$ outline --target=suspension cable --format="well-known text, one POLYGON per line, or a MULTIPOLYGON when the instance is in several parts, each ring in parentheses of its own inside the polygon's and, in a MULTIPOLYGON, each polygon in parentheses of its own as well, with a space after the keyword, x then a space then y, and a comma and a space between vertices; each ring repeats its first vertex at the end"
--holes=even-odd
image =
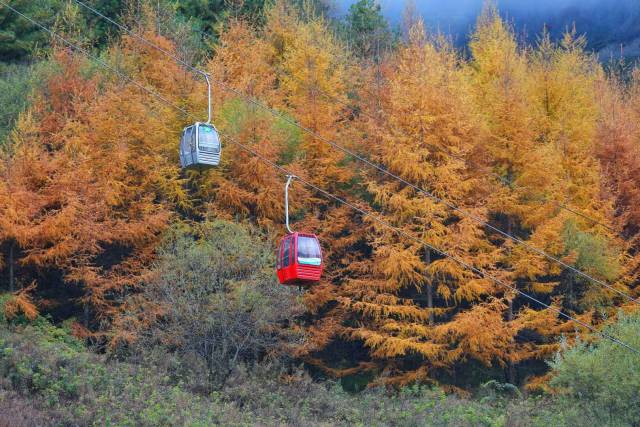
MULTIPOLYGON (((556 263, 579 276, 603 287, 636 304, 640 305, 640 300, 606 283, 546 252, 509 233, 487 222, 478 216, 463 209, 445 199, 438 196, 408 181, 378 164, 328 138, 322 136, 311 129, 298 123, 294 120, 254 98, 216 79, 211 80, 224 90, 235 94, 246 101, 266 111, 291 125, 296 127, 320 141, 326 143, 372 168, 396 180, 438 203, 442 204, 453 211, 471 219, 478 224, 489 229, 543 257, 552 262, 556 263)), ((74 1, 116 26, 123 31, 147 45, 161 52, 191 70, 200 74, 207 74, 173 54, 136 33, 79 0, 74 1)))
MULTIPOLYGON (((468 263, 459 257, 441 249, 437 248, 426 241, 394 226, 377 215, 361 208, 323 189, 304 179, 297 177, 299 181, 323 196, 350 208, 364 217, 368 218, 401 236, 414 241, 445 257, 450 259, 479 276, 489 280, 541 306, 605 339, 610 341, 640 356, 640 350, 615 337, 564 312, 558 308, 545 303, 536 298, 488 273, 483 270, 468 263)), ((55 32, 0 0, 0 4, 5 6, 28 21, 60 40, 68 46, 80 52, 98 64, 114 72, 122 79, 145 91, 170 107, 174 108, 190 118, 196 118, 196 116, 173 103, 154 91, 139 83, 128 75, 112 67, 77 45, 69 41, 55 32)), ((251 154, 272 167, 285 176, 294 175, 291 171, 277 164, 226 133, 219 132, 243 150, 251 154)))

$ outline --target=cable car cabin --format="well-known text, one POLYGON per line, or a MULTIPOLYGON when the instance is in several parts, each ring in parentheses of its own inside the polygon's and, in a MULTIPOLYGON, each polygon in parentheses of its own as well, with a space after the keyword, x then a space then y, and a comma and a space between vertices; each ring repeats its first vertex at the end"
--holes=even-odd
POLYGON ((180 160, 182 168, 190 168, 197 167, 208 168, 217 166, 220 162, 221 152, 221 145, 218 132, 213 125, 202 123, 195 123, 194 125, 187 127, 183 130, 180 142, 180 160))
POLYGON ((315 235, 295 232, 284 237, 281 241, 277 256, 277 272, 280 283, 286 285, 292 285, 303 286, 317 283, 320 279, 323 271, 322 254, 321 248, 318 240, 315 235))

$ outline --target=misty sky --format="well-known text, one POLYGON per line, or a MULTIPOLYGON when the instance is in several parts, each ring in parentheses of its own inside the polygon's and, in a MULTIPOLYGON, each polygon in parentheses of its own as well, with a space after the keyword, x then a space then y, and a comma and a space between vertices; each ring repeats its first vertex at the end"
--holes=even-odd
MULTIPOLYGON (((494 0, 502 15, 515 25, 517 31, 529 35, 539 34, 544 25, 548 25, 553 33, 557 35, 575 23, 579 33, 586 33, 595 43, 594 47, 599 48, 607 44, 630 40, 640 37, 640 0, 494 0)), ((413 0, 416 8, 430 28, 449 34, 459 43, 469 34, 483 5, 486 0, 413 0)), ((378 0, 387 19, 395 26, 402 21, 402 13, 405 7, 405 0, 378 0)), ((333 0, 338 14, 343 15, 355 0, 333 0)))
MULTIPOLYGON (((419 12, 423 14, 428 21, 440 20, 444 23, 455 20, 476 16, 486 0, 413 0, 419 12)), ((516 12, 520 14, 552 14, 574 6, 581 9, 588 9, 599 3, 615 2, 621 0, 499 0, 495 2, 500 9, 516 12)), ((402 16, 402 12, 405 6, 405 0, 378 0, 382 7, 383 12, 388 19, 395 22, 402 16)), ((348 10, 349 5, 355 2, 355 0, 334 0, 341 14, 348 10)))

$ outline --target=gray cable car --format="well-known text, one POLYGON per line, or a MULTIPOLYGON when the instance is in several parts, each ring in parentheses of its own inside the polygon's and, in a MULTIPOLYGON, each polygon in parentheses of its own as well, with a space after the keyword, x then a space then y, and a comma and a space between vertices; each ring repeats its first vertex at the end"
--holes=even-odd
POLYGON ((203 73, 208 86, 208 119, 206 123, 197 122, 190 126, 184 128, 180 141, 179 155, 182 168, 211 168, 219 165, 221 156, 221 144, 218 131, 211 123, 212 110, 211 105, 211 87, 208 74, 203 73))
POLYGON ((183 130, 180 145, 180 160, 182 168, 200 167, 205 168, 214 167, 220 164, 221 150, 221 145, 218 132, 214 126, 210 124, 199 122, 187 127, 183 130))

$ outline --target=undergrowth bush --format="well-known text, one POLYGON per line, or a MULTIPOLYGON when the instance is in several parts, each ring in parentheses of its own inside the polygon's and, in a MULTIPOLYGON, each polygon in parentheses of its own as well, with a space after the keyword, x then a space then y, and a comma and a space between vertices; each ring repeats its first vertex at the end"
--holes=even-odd
MULTIPOLYGON (((555 396, 523 397, 513 386, 492 382, 485 384, 475 399, 446 394, 437 388, 417 385, 400 390, 368 389, 359 393, 347 393, 337 382, 312 380, 305 372, 274 360, 270 363, 237 366, 223 387, 209 393, 194 393, 188 378, 175 378, 165 366, 154 366, 147 361, 127 363, 92 352, 64 326, 55 326, 41 316, 32 321, 21 315, 11 320, 0 317, 0 425, 22 426, 39 425, 207 426, 212 425, 256 425, 443 426, 565 426, 588 425, 639 426, 638 403, 638 372, 635 355, 604 340, 592 345, 581 344, 567 349, 551 364, 553 377, 550 384, 557 390, 555 396)), ((640 317, 624 317, 607 332, 637 345, 640 317)))
POLYGON ((135 340, 118 354, 128 353, 137 361, 154 361, 165 366, 172 377, 179 377, 190 383, 193 389, 208 392, 222 387, 235 368, 242 364, 255 364, 259 362, 288 359, 295 345, 304 337, 291 326, 303 311, 296 290, 278 284, 273 274, 273 248, 251 235, 244 226, 219 220, 173 230, 159 250, 158 258, 141 293, 131 299, 128 325, 135 325, 130 331, 135 340))
MULTIPOLYGON (((597 425, 626 426, 640 426, 640 356, 617 344, 604 339, 593 345, 581 343, 558 354, 551 364, 554 376, 550 384, 556 388, 558 409, 563 412, 569 424, 579 424, 588 421, 597 425)), ((640 348, 640 315, 629 316, 621 315, 619 321, 605 329, 606 333, 636 348, 640 348)))
MULTIPOLYGON (((49 412, 52 425, 210 425, 222 422, 220 414, 226 412, 219 409, 207 399, 186 392, 179 386, 170 383, 151 368, 115 362, 106 362, 103 357, 87 351, 81 343, 71 336, 68 330, 56 327, 41 318, 31 325, 5 326, 0 329, 0 389, 12 392, 29 399, 35 408, 49 412)), ((230 417, 237 417, 240 413, 230 413, 230 417)))
MULTIPOLYGON (((64 328, 54 326, 39 317, 35 322, 10 325, 3 321, 0 327, 0 407, 19 404, 41 417, 40 425, 123 425, 148 426, 271 425, 382 425, 399 426, 422 425, 504 425, 504 408, 500 405, 492 406, 448 396, 436 389, 416 387, 393 393, 382 390, 369 390, 359 394, 350 394, 342 390, 336 382, 314 382, 301 371, 285 377, 273 366, 236 370, 225 389, 205 395, 189 392, 186 384, 177 383, 164 373, 154 367, 118 362, 89 351, 64 328)), ((10 425, 21 425, 19 414, 1 413, 0 422, 10 425)))

